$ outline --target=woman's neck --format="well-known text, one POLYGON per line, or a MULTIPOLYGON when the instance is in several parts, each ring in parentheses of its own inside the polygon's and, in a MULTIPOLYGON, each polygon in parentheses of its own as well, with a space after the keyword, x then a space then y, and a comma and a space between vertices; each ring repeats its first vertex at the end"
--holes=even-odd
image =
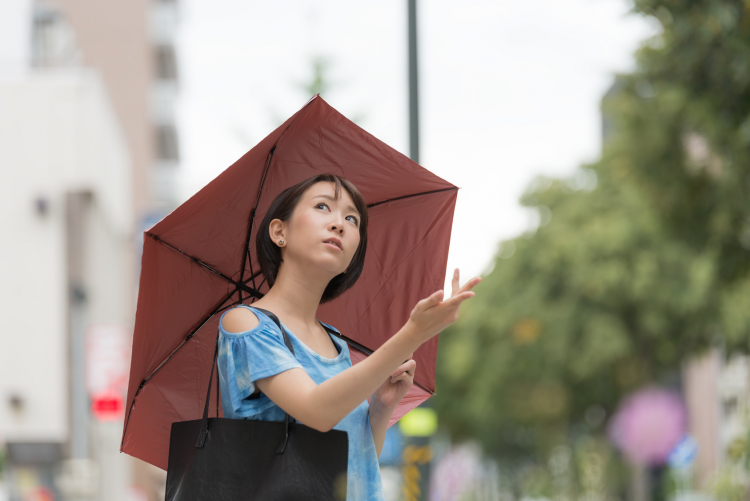
POLYGON ((265 308, 287 319, 302 323, 312 330, 318 327, 316 314, 324 291, 330 281, 330 277, 310 273, 308 269, 305 273, 297 267, 287 266, 287 263, 282 263, 273 286, 263 298, 252 304, 260 308, 265 308))

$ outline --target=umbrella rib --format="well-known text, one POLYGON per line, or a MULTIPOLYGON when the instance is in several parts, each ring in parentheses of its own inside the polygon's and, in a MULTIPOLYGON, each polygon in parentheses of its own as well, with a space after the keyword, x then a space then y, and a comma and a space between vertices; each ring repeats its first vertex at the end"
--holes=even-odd
MULTIPOLYGON (((277 139, 275 144, 271 147, 264 171, 263 177, 261 181, 254 206, 251 212, 250 223, 247 234, 245 247, 243 253, 243 259, 241 265, 241 271, 239 281, 242 282, 244 277, 245 262, 248 258, 250 238, 256 212, 267 175, 269 171, 272 158, 278 144, 284 134, 298 118, 300 113, 312 103, 315 98, 319 96, 317 92, 295 115, 295 117, 277 139)), ((253 284, 253 289, 260 290, 255 285, 255 275, 252 268, 252 255, 249 260, 251 277, 246 283, 252 280, 253 284)), ((239 302, 242 303, 242 294, 238 287, 239 302)))
POLYGON ((378 205, 392 201, 401 200, 407 198, 435 193, 447 191, 456 190, 460 188, 454 186, 454 187, 418 193, 403 196, 395 198, 389 199, 367 205, 368 209, 378 205))
POLYGON ((262 296, 258 290, 254 288, 247 287, 247 282, 236 282, 210 266, 180 249, 167 242, 156 235, 146 232, 147 235, 177 251, 191 260, 215 274, 223 278, 236 287, 232 294, 238 290, 245 290, 251 296, 260 298, 262 296))
MULTIPOLYGON (((250 239, 254 223, 256 212, 262 192, 269 169, 272 158, 276 148, 275 144, 270 150, 255 202, 250 215, 250 221, 247 233, 246 238, 241 265, 240 276, 240 281, 244 276, 245 264, 248 259, 250 239)), ((252 268, 252 258, 250 255, 250 271, 254 289, 258 289, 255 284, 255 275, 252 268)), ((242 302, 242 292, 238 290, 239 298, 240 302, 242 302)))
MULTIPOLYGON (((256 277, 260 275, 262 271, 258 271, 260 272, 254 274, 249 278, 243 282, 242 283, 246 285, 256 277)), ((263 282, 261 282, 261 285, 262 287, 262 283, 265 282, 265 276, 263 282)))
POLYGON ((220 310, 221 305, 231 298, 235 291, 233 291, 215 307, 213 312, 208 315, 200 324, 197 328, 196 328, 184 339, 180 343, 147 377, 142 380, 133 398, 124 427, 120 450, 122 450, 130 417, 132 413, 136 399, 140 392, 148 381, 195 335, 195 333, 199 330, 220 310))
POLYGON ((147 235, 151 237, 157 241, 162 243, 170 247, 193 261, 203 267, 215 274, 220 276, 226 280, 231 283, 236 284, 232 279, 226 276, 217 270, 214 269, 210 266, 196 258, 186 253, 182 250, 165 241, 157 235, 146 232, 147 235))
POLYGON ((412 383, 419 387, 425 391, 429 393, 433 396, 436 396, 437 394, 437 393, 428 389, 419 383, 418 383, 415 381, 412 383))

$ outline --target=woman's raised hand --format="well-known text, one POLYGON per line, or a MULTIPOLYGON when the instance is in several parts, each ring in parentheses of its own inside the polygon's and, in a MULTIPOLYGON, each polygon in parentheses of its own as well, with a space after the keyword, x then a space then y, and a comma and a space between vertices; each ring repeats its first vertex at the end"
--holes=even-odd
POLYGON ((440 332, 458 319, 460 304, 476 294, 471 289, 483 279, 479 277, 475 277, 470 280, 459 289, 459 269, 455 268, 452 283, 452 296, 443 302, 443 290, 437 291, 426 298, 419 301, 411 312, 409 321, 424 337, 424 342, 440 332))

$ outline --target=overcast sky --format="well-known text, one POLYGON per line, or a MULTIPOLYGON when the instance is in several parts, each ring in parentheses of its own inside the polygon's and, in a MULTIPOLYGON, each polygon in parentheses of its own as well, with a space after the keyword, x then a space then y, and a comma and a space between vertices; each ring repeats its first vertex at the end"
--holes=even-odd
MULTIPOLYGON (((629 3, 623 0, 538 0, 531 2, 503 0, 481 1, 419 0, 418 27, 421 130, 421 165, 459 187, 446 279, 447 295, 453 268, 461 268, 461 284, 487 270, 499 242, 526 231, 533 220, 517 202, 527 185, 538 174, 564 176, 597 157, 602 143, 598 101, 611 83, 613 73, 632 70, 634 49, 657 29, 653 21, 628 13, 629 3)), ((389 145, 408 155, 407 0, 352 1, 336 0, 262 2, 242 0, 180 0, 181 16, 178 40, 181 85, 179 121, 183 170, 181 192, 185 200, 220 173, 303 105, 311 97, 299 87, 312 79, 312 59, 319 56, 330 60, 328 75, 331 88, 321 96, 332 106, 389 145)))

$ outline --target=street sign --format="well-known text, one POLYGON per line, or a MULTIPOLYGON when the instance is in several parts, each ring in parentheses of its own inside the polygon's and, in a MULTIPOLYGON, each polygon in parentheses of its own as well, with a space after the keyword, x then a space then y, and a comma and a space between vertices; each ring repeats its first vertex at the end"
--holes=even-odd
POLYGON ((122 418, 124 414, 124 396, 127 390, 132 337, 123 325, 115 323, 92 323, 87 327, 85 337, 85 386, 91 402, 91 414, 100 421, 110 421, 122 418))
POLYGON ((94 323, 87 326, 85 341, 85 384, 88 394, 92 398, 108 390, 115 390, 124 394, 127 389, 132 338, 129 332, 123 325, 115 323, 94 323))

